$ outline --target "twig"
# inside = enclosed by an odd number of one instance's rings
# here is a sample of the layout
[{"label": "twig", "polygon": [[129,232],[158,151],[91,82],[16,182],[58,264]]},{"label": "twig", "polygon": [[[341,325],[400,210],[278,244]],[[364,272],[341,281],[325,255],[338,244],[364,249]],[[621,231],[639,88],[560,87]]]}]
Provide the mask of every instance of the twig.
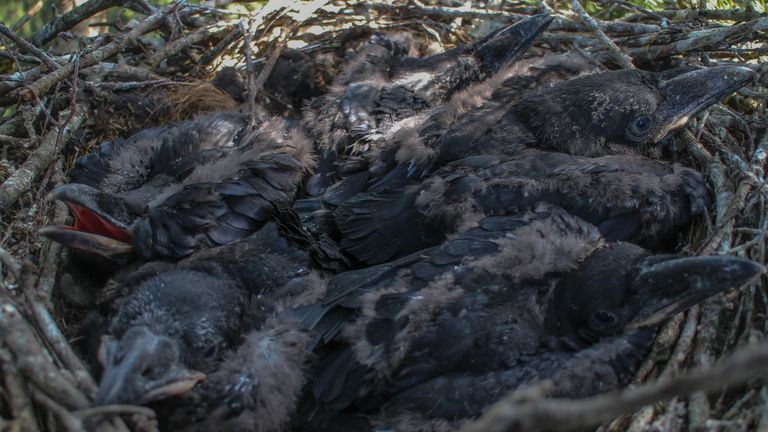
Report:
[{"label": "twig", "polygon": [[220,54],[226,50],[233,44],[242,37],[242,32],[240,27],[231,30],[230,33],[223,38],[211,49],[206,51],[201,58],[199,62],[200,65],[205,66],[213,62]]},{"label": "twig", "polygon": [[32,394],[33,398],[51,412],[58,418],[65,430],[75,432],[85,430],[82,420],[75,416],[67,409],[38,389],[32,388]]},{"label": "twig", "polygon": [[33,408],[32,402],[28,393],[25,381],[13,362],[11,353],[3,347],[0,347],[0,371],[2,371],[3,385],[4,383],[6,401],[12,417],[21,423],[23,430],[27,430],[34,431],[38,430]]},{"label": "twig", "polygon": [[[251,106],[251,98],[255,98],[255,95],[261,91],[265,83],[272,71],[279,57],[285,48],[289,38],[291,38],[305,21],[309,19],[313,14],[327,2],[327,0],[317,0],[311,3],[307,4],[294,3],[294,7],[299,7],[300,9],[293,22],[286,28],[284,27],[280,35],[273,45],[272,50],[266,61],[255,80],[251,83],[249,79],[249,108],[251,108],[251,113],[255,113],[255,100]],[[249,63],[249,71],[253,67],[251,59],[248,59]]]},{"label": "twig", "polygon": [[479,419],[463,428],[461,432],[535,431],[539,430],[558,431],[578,430],[593,427],[622,413],[632,411],[649,404],[698,391],[705,392],[716,391],[727,385],[738,385],[765,373],[765,365],[768,361],[768,344],[762,343],[757,345],[739,349],[723,361],[710,368],[695,370],[673,379],[665,378],[617,393],[606,394],[578,400],[560,399],[538,399],[522,401],[514,392],[495,404]]},{"label": "twig", "polygon": [[20,283],[21,273],[21,264],[17,261],[15,257],[8,253],[4,248],[0,247],[0,261],[5,267],[14,277]]},{"label": "twig", "polygon": [[121,405],[117,404],[115,405],[108,405],[86,408],[75,411],[74,414],[81,418],[85,418],[98,415],[119,414],[131,414],[140,415],[148,418],[149,419],[154,419],[156,415],[154,411],[150,408],[133,405]]},{"label": "twig", "polygon": [[135,81],[158,80],[164,79],[161,76],[148,69],[142,67],[116,63],[103,62],[85,69],[83,71],[104,77],[108,77],[115,80],[124,81]]},{"label": "twig", "polygon": [[630,70],[635,68],[630,57],[623,53],[619,47],[604,33],[600,26],[586,11],[581,5],[578,0],[572,0],[572,7],[574,11],[576,11],[583,24],[593,32],[597,38],[609,52],[616,63],[624,69]]},{"label": "twig", "polygon": [[32,35],[28,40],[34,45],[40,47],[44,44],[52,40],[60,33],[70,29],[86,19],[100,12],[115,6],[125,3],[125,0],[90,0],[74,8],[52,22],[47,24],[41,29]]},{"label": "twig", "polygon": [[768,29],[768,17],[729,26],[703,29],[688,33],[686,39],[662,45],[649,45],[638,48],[629,49],[628,54],[637,60],[652,61],[657,59],[704,49],[710,49],[724,45],[729,45],[748,35]]},{"label": "twig", "polygon": [[[667,20],[678,22],[694,22],[701,19],[726,20],[733,21],[748,21],[764,16],[753,11],[755,10],[731,9],[687,9],[654,11],[654,14],[669,19]],[[624,21],[633,22],[645,18],[646,14],[632,14],[623,18]]]},{"label": "twig", "polygon": [[245,54],[246,64],[245,70],[246,72],[246,84],[248,89],[247,94],[247,100],[249,111],[253,116],[256,112],[256,104],[255,102],[256,94],[254,72],[254,66],[251,45],[251,27],[250,22],[242,21],[239,24],[240,31],[243,37],[243,49]]},{"label": "twig", "polygon": [[[112,42],[88,54],[83,55],[80,59],[80,67],[89,67],[95,65],[116,54],[123,51],[132,43],[142,35],[158,27],[166,15],[176,10],[179,5],[171,5],[160,10],[143,21],[129,32],[116,36]],[[70,63],[20,89],[14,91],[0,100],[0,105],[7,105],[13,103],[17,100],[29,101],[42,94],[61,81],[71,76],[74,70],[74,64]]]},{"label": "twig", "polygon": [[135,82],[121,82],[117,83],[107,82],[100,82],[96,83],[90,82],[83,82],[85,88],[92,90],[100,89],[105,90],[109,90],[113,92],[118,92],[129,91],[149,87],[173,85],[182,85],[185,83],[182,83],[166,79],[158,79],[160,80],[155,80]]},{"label": "twig", "polygon": [[[29,157],[0,187],[0,209],[6,209],[13,205],[22,193],[30,189],[36,180],[50,164],[54,159],[57,142],[59,135],[59,127],[45,135],[39,147],[32,152]],[[62,136],[62,140],[66,141],[71,137],[73,132],[79,128],[85,120],[87,112],[87,107],[82,104],[78,104],[75,114],[68,125],[63,128]]]},{"label": "twig", "polygon": [[15,305],[9,301],[1,301],[0,306],[0,325],[4,330],[2,339],[13,353],[17,367],[22,374],[47,394],[71,409],[78,409],[87,407],[89,402],[86,396],[81,392],[68,380],[68,376],[59,368],[53,364],[43,348],[38,342],[33,330]]},{"label": "twig", "polygon": [[56,62],[43,51],[17,35],[10,29],[1,23],[0,24],[0,34],[2,34],[13,41],[21,50],[30,53],[42,61],[47,66],[49,70],[55,70],[60,67]]},{"label": "twig", "polygon": [[151,68],[157,68],[160,63],[167,58],[182,51],[182,50],[200,42],[216,36],[222,33],[232,31],[233,25],[213,25],[193,32],[185,35],[165,44],[162,49],[157,51],[145,59],[144,63]]}]

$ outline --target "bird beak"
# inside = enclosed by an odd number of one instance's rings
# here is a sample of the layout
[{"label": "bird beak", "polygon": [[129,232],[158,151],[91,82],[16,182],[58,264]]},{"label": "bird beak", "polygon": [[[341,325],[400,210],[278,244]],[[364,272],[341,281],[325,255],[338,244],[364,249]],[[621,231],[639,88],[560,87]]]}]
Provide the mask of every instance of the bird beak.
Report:
[{"label": "bird beak", "polygon": [[659,110],[661,117],[658,128],[652,136],[652,142],[658,142],[667,136],[670,132],[683,126],[693,117],[725,96],[750,83],[757,79],[757,73],[748,68],[739,66],[725,66],[719,67],[696,69],[683,73],[662,81],[658,87],[663,98],[662,105]]},{"label": "bird beak", "polygon": [[53,225],[42,228],[40,233],[51,239],[71,248],[82,250],[101,255],[114,260],[132,252],[132,237],[130,233],[130,221],[133,217],[122,200],[112,195],[103,193],[87,185],[73,183],[59,186],[50,193],[48,198],[63,201],[69,208],[75,219],[74,226]]},{"label": "bird beak", "polygon": [[105,353],[106,364],[95,400],[95,405],[122,404],[144,404],[157,400],[186,393],[198,383],[206,379],[206,374],[188,369],[180,363],[177,345],[169,338],[155,334],[144,327],[130,329],[119,341],[112,338],[106,338],[101,342],[107,346],[100,348],[100,352]]},{"label": "bird beak", "polygon": [[728,256],[701,256],[699,257],[677,257],[650,264],[642,268],[635,277],[633,287],[640,293],[635,304],[639,311],[628,325],[626,330],[656,326],[684,310],[711,296],[742,285],[765,273],[765,267],[751,260]]},{"label": "bird beak", "polygon": [[489,70],[496,72],[505,65],[517,59],[525,53],[539,35],[545,31],[555,18],[545,14],[540,14],[529,17],[490,35],[476,45],[475,51]]}]

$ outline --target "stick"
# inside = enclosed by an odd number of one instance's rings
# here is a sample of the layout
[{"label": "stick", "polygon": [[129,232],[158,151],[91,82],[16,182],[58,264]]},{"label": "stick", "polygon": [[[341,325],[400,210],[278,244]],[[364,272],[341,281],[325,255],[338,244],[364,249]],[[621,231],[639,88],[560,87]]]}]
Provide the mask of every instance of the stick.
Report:
[{"label": "stick", "polygon": [[34,331],[21,314],[18,308],[11,301],[1,301],[0,306],[0,326],[5,330],[1,338],[13,353],[17,367],[22,374],[48,395],[71,409],[79,409],[87,407],[89,403],[88,398],[69,382],[68,375],[50,361],[50,357],[39,343]]},{"label": "stick", "polygon": [[[53,160],[55,154],[57,139],[59,134],[58,127],[45,135],[40,145],[29,157],[0,187],[0,209],[7,209],[15,203],[21,194],[30,189],[34,183],[43,173]],[[87,111],[87,107],[82,104],[78,104],[71,121],[62,131],[62,142],[70,139],[74,131],[78,129],[85,121]]]},{"label": "stick", "polygon": [[231,25],[215,25],[209,27],[203,28],[176,39],[165,44],[162,49],[157,51],[145,59],[144,63],[154,70],[163,60],[179,52],[188,47],[224,32],[229,32],[234,27]]},{"label": "stick", "polygon": [[675,379],[665,378],[617,393],[606,394],[578,400],[547,398],[519,401],[519,394],[511,393],[495,404],[480,418],[461,429],[461,432],[541,431],[566,431],[587,429],[609,420],[625,412],[630,412],[650,404],[680,395],[685,395],[698,391],[707,392],[716,391],[725,386],[738,385],[765,373],[765,364],[768,364],[768,343],[761,344],[742,348],[732,354],[725,360],[710,368],[692,371]]},{"label": "stick", "polygon": [[247,25],[245,21],[241,21],[239,25],[243,38],[243,48],[246,59],[246,80],[248,89],[247,96],[247,100],[249,111],[254,116],[256,112],[256,106],[255,101],[256,95],[255,84],[251,46],[251,26],[249,22]]},{"label": "stick", "polygon": [[40,47],[44,44],[52,40],[60,33],[70,29],[86,19],[96,14],[109,8],[127,3],[127,0],[89,0],[66,13],[52,22],[47,24],[29,38],[30,42],[35,46]]},{"label": "stick", "polygon": [[609,52],[616,63],[624,69],[630,70],[635,68],[630,57],[623,53],[619,47],[604,33],[600,26],[586,11],[581,5],[578,0],[572,0],[572,7],[577,13],[584,25],[590,29]]},{"label": "stick", "polygon": [[55,70],[59,68],[59,65],[43,51],[17,35],[10,29],[1,23],[0,24],[0,34],[2,34],[13,41],[21,50],[32,54],[43,62],[47,66],[49,70]]},{"label": "stick", "polygon": [[[160,10],[143,21],[131,31],[119,35],[110,43],[88,54],[83,55],[80,59],[80,67],[83,68],[95,65],[114,55],[123,51],[132,43],[142,35],[158,27],[167,14],[171,13],[177,9],[179,5],[171,5]],[[46,92],[58,83],[72,75],[75,65],[70,63],[20,89],[12,91],[9,95],[0,100],[0,105],[6,106],[15,102],[19,99],[26,101],[31,100]]]}]

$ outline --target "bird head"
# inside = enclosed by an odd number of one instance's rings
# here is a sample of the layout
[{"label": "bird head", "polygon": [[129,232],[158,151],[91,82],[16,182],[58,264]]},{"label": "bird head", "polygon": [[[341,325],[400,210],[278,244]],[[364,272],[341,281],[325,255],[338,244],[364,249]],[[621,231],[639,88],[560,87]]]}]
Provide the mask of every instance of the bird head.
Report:
[{"label": "bird head", "polygon": [[594,343],[605,337],[615,336],[639,329],[654,328],[680,312],[714,295],[742,285],[766,271],[763,266],[751,260],[728,256],[707,256],[685,257],[674,255],[650,255],[643,249],[632,244],[615,243],[594,253],[576,273],[562,279],[556,287],[549,302],[545,323],[548,332],[556,336],[566,337],[569,342],[581,345]]},{"label": "bird head", "polygon": [[68,206],[75,219],[74,226],[60,225],[52,225],[41,228],[40,233],[51,239],[71,248],[85,251],[104,256],[118,262],[131,255],[133,250],[132,243],[131,227],[139,212],[126,201],[115,195],[102,192],[90,186],[76,183],[60,185],[50,193],[48,198],[52,200],[60,200]]},{"label": "bird head", "polygon": [[174,270],[147,280],[132,294],[124,300],[110,326],[110,335],[104,338],[99,354],[104,370],[95,402],[100,405],[120,403],[140,404],[184,393],[214,370],[225,352],[237,342],[241,320],[241,312],[246,295],[229,281],[199,272],[187,270]]},{"label": "bird head", "polygon": [[758,75],[750,69],[738,66],[707,68],[684,67],[657,73],[635,70],[612,71],[584,76],[534,91],[524,96],[513,108],[516,114],[536,136],[541,146],[582,156],[600,156],[610,154],[650,154],[655,146],[672,132],[682,127],[693,117],[728,94],[754,81]]}]

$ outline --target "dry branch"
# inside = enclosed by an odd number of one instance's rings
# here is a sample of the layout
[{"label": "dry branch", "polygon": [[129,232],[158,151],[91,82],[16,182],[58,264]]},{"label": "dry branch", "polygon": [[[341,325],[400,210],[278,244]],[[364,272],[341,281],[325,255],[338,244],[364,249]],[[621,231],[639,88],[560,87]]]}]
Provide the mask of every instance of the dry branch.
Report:
[{"label": "dry branch", "polygon": [[173,41],[166,43],[164,47],[145,59],[145,63],[152,69],[157,68],[160,63],[167,58],[193,45],[212,38],[216,38],[220,34],[230,32],[235,26],[228,23],[224,25],[216,25],[200,29],[188,34],[179,37]]},{"label": "dry branch", "polygon": [[607,394],[579,400],[539,398],[521,401],[519,394],[513,393],[494,405],[479,419],[463,428],[461,432],[536,431],[540,430],[557,431],[579,430],[595,426],[625,412],[629,412],[658,401],[698,391],[707,392],[719,390],[723,387],[741,384],[766,373],[765,366],[768,362],[768,344],[764,343],[743,348],[732,354],[725,360],[710,368],[698,369],[672,379],[666,378],[618,393]]},{"label": "dry branch", "polygon": [[[161,9],[143,21],[131,31],[116,36],[112,42],[90,53],[83,55],[80,59],[80,67],[85,68],[95,65],[118,53],[123,51],[132,43],[142,35],[156,28],[168,14],[177,9],[177,4]],[[28,85],[12,92],[7,96],[0,99],[0,105],[9,105],[19,100],[28,101],[38,97],[60,82],[72,75],[75,67],[73,62],[68,64]]]},{"label": "dry branch", "polygon": [[130,0],[90,0],[74,8],[52,22],[47,24],[41,29],[30,37],[29,40],[32,44],[39,47],[52,40],[60,33],[72,28],[81,22],[98,13],[112,7],[127,4]]},{"label": "dry branch", "polygon": [[59,65],[43,51],[36,47],[17,35],[10,29],[1,23],[0,24],[0,34],[2,34],[13,41],[21,50],[32,54],[46,65],[49,70],[55,70],[59,68]]},{"label": "dry branch", "polygon": [[[6,210],[13,205],[22,193],[30,189],[34,183],[44,172],[54,159],[57,145],[57,139],[60,131],[56,127],[44,137],[40,145],[29,157],[20,168],[13,173],[0,187],[0,210]],[[78,103],[75,115],[69,124],[63,126],[63,133],[62,140],[66,141],[71,137],[73,132],[81,126],[87,115],[87,106]]]},{"label": "dry branch", "polygon": [[614,61],[624,69],[635,69],[630,57],[623,53],[619,47],[605,34],[601,28],[599,23],[592,18],[581,5],[578,0],[572,0],[572,7],[577,13],[584,25],[592,31],[600,42],[604,45],[611,55]]},{"label": "dry branch", "polygon": [[31,382],[45,393],[70,409],[79,409],[87,407],[89,403],[88,398],[74,386],[71,378],[52,362],[44,347],[39,343],[31,326],[14,303],[6,299],[0,299],[0,325],[4,330],[1,340],[9,347],[19,371]]}]

